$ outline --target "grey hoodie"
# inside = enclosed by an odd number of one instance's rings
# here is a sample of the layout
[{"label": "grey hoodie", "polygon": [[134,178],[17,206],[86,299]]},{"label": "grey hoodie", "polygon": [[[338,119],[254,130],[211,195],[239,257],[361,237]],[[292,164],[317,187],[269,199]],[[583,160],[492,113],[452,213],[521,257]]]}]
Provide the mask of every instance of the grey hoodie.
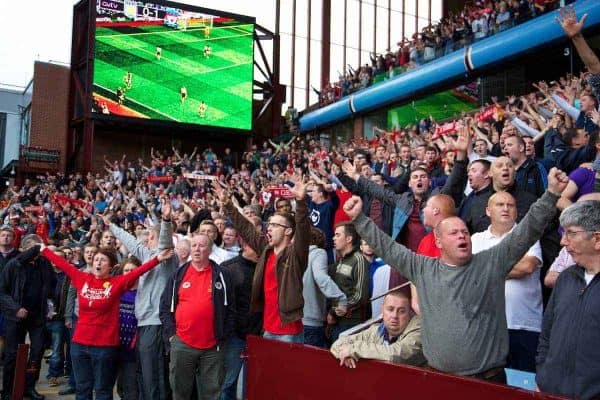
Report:
[{"label": "grey hoodie", "polygon": [[314,245],[309,245],[308,267],[303,274],[303,292],[304,302],[303,317],[302,321],[304,325],[316,327],[320,327],[324,325],[327,312],[326,299],[334,299],[338,301],[338,304],[347,304],[346,296],[335,283],[328,274],[327,254],[326,251]]},{"label": "grey hoodie", "polygon": [[[135,303],[135,314],[138,321],[138,326],[143,326],[162,325],[159,316],[159,307],[161,296],[167,283],[177,268],[179,263],[175,253],[171,258],[165,260],[157,266],[139,278],[138,288]],[[124,230],[113,224],[110,225],[110,230],[115,236],[127,249],[131,254],[143,262],[148,261],[162,250],[174,247],[172,237],[172,223],[162,221],[161,226],[158,245],[156,249],[150,249],[142,244],[138,239]]]}]

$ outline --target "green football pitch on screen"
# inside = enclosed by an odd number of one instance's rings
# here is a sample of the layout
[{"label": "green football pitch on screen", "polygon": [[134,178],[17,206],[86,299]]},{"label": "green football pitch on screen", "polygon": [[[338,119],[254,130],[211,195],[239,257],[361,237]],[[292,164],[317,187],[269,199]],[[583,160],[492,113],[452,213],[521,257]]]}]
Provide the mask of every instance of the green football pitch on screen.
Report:
[{"label": "green football pitch on screen", "polygon": [[394,126],[399,127],[404,127],[411,124],[417,124],[422,118],[427,118],[431,115],[437,122],[449,118],[458,117],[464,112],[469,112],[477,109],[477,103],[472,101],[467,100],[458,96],[451,91],[445,91],[429,96],[398,107],[391,108],[388,112],[388,129],[392,129]]},{"label": "green football pitch on screen", "polygon": [[94,69],[94,93],[95,111],[113,115],[164,120],[168,121],[247,130],[251,129],[252,119],[253,39],[254,25],[237,23],[212,26],[208,31],[205,27],[190,28],[183,30],[161,25],[144,25],[96,27]]}]

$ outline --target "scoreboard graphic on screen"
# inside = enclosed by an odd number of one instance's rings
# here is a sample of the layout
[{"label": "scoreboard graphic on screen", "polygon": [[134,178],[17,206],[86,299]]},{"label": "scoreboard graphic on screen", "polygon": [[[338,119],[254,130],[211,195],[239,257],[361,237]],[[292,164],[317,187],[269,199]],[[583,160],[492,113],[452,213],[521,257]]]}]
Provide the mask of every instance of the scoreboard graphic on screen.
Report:
[{"label": "scoreboard graphic on screen", "polygon": [[96,0],[96,16],[92,111],[99,114],[159,120],[245,130],[252,129],[252,102],[254,19],[173,3],[152,3],[128,0]]}]

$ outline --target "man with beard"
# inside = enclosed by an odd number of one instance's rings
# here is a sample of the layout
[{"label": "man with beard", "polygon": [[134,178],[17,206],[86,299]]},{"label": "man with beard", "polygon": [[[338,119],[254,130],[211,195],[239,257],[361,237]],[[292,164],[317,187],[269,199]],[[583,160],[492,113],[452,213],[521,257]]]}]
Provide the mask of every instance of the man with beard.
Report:
[{"label": "man with beard", "polygon": [[289,179],[294,185],[290,189],[296,200],[296,212],[294,216],[277,212],[269,218],[266,235],[257,232],[256,227],[232,205],[231,199],[217,183],[213,183],[213,189],[225,212],[244,241],[259,255],[253,279],[250,312],[263,312],[263,336],[268,339],[299,343],[304,342],[302,319],[304,302],[302,288],[302,277],[308,263],[308,258],[310,235],[310,223],[308,219],[308,209],[306,199],[306,187],[301,176],[295,175]]}]

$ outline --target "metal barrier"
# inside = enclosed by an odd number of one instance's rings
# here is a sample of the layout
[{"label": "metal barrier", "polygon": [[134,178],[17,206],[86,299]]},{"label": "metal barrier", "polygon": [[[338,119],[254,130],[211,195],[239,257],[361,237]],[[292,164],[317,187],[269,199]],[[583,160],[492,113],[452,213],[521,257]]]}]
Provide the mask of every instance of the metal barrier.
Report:
[{"label": "metal barrier", "polygon": [[328,351],[309,346],[272,341],[255,336],[248,336],[247,341],[248,347],[247,400],[317,400],[321,399],[332,400],[340,399],[344,400],[422,399],[501,400],[529,400],[534,399],[557,400],[561,397],[485,382],[473,379],[445,374],[424,369],[369,360],[359,360],[356,370],[338,366],[339,362]]}]

